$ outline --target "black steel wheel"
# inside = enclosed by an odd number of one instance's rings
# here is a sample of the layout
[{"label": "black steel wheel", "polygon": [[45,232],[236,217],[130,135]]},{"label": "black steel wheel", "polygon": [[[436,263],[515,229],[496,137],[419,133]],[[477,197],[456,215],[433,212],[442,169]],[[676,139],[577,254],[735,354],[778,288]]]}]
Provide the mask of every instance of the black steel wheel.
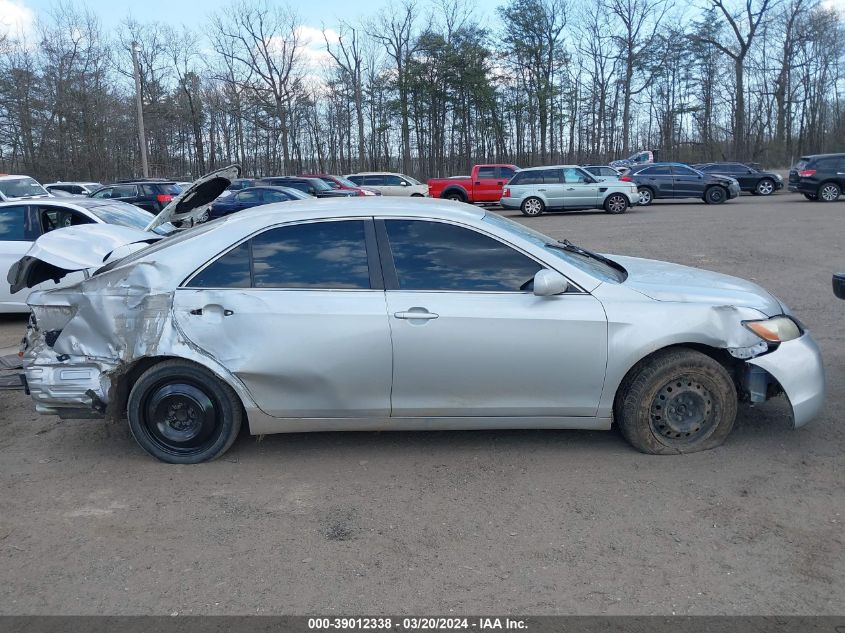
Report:
[{"label": "black steel wheel", "polygon": [[705,190],[704,199],[707,204],[722,204],[727,198],[727,192],[722,186],[713,186]]},{"label": "black steel wheel", "polygon": [[619,387],[614,408],[614,418],[625,438],[637,449],[649,454],[673,454],[694,452],[709,449],[722,444],[733,427],[737,408],[737,393],[731,376],[721,364],[709,356],[690,348],[677,347],[658,352],[637,364],[628,374]]},{"label": "black steel wheel", "polygon": [[205,368],[189,362],[174,360],[160,363],[145,371],[132,387],[127,408],[130,429],[137,442],[151,455],[164,462],[182,464],[193,464],[213,459],[224,453],[237,437],[242,421],[242,406],[234,391]]}]

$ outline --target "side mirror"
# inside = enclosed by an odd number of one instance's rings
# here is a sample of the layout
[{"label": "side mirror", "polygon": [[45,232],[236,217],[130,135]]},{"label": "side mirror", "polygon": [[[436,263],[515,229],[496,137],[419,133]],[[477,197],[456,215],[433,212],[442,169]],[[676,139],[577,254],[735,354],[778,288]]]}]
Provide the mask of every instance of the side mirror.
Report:
[{"label": "side mirror", "polygon": [[533,284],[533,293],[537,296],[551,296],[561,294],[567,291],[569,287],[569,281],[562,275],[554,271],[546,269],[542,269],[535,274]]},{"label": "side mirror", "polygon": [[313,187],[309,187],[308,192],[311,196],[316,195],[316,189]]},{"label": "side mirror", "polygon": [[403,180],[400,184],[402,185],[400,186],[409,186],[409,184],[408,182]]},{"label": "side mirror", "polygon": [[836,297],[840,299],[845,299],[845,273],[834,273],[832,280],[833,291]]}]

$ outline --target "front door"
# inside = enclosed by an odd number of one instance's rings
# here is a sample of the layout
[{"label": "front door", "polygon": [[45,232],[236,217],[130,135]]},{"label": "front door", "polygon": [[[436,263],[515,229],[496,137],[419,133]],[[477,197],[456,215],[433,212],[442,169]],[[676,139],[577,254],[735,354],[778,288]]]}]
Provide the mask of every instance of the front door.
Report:
[{"label": "front door", "polygon": [[565,168],[563,172],[565,184],[564,187],[564,208],[578,209],[585,208],[592,208],[596,206],[599,186],[595,179],[590,176],[586,171],[576,168]]},{"label": "front door", "polygon": [[395,266],[385,265],[387,307],[393,343],[392,415],[396,417],[505,416],[532,417],[595,416],[603,384],[607,357],[607,323],[602,305],[588,293],[574,292],[552,297],[536,297],[531,290],[531,281],[542,265],[517,249],[474,229],[445,222],[396,219],[376,222],[380,241],[388,242]]},{"label": "front door", "polygon": [[385,417],[389,416],[392,351],[389,330],[371,220],[355,219],[301,223],[271,228],[234,247],[194,275],[175,295],[174,308],[177,321],[191,342],[226,366],[242,381],[261,410],[278,418],[330,418]]},{"label": "front door", "polygon": [[705,183],[705,178],[702,174],[683,166],[672,166],[674,193],[674,197],[679,198],[687,198],[702,197],[704,193]]},{"label": "front door", "polygon": [[10,293],[10,285],[6,280],[6,275],[12,265],[25,255],[40,234],[37,216],[25,203],[17,205],[0,207],[0,271],[3,277],[0,281],[0,312],[14,312],[23,310],[28,296],[32,290],[28,287],[14,294]]}]

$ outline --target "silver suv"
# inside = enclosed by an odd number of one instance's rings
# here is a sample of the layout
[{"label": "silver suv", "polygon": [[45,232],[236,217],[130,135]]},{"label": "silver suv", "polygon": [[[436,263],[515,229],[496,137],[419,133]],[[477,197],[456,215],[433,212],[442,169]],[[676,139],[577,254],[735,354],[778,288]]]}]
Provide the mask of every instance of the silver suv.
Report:
[{"label": "silver suv", "polygon": [[538,216],[547,211],[567,211],[572,210],[602,208],[608,213],[617,214],[626,212],[629,207],[639,203],[639,194],[636,186],[630,183],[611,180],[601,181],[580,167],[573,165],[560,165],[524,169],[515,174],[504,189],[500,204],[506,209],[520,209],[525,216]]}]

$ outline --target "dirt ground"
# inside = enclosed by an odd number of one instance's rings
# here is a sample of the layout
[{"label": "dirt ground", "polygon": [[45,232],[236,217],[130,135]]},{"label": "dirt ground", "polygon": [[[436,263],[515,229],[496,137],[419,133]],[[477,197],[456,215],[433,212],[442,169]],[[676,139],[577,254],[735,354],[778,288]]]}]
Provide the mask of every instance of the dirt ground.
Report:
[{"label": "dirt ground", "polygon": [[[545,216],[525,222],[545,232],[602,251],[663,259],[751,278],[784,299],[813,332],[825,356],[829,392],[824,415],[800,431],[790,430],[783,399],[740,410],[736,428],[723,448],[687,456],[657,457],[638,454],[615,432],[536,431],[518,432],[343,433],[268,436],[261,442],[244,434],[220,461],[197,466],[168,466],[152,460],[135,445],[125,426],[38,416],[22,391],[0,393],[0,614],[136,614],[361,613],[670,614],[845,614],[845,488],[843,478],[845,435],[838,410],[845,391],[845,304],[831,294],[830,273],[845,268],[845,202],[824,205],[782,192],[768,200],[747,196],[720,206],[658,203],[617,217],[595,212]],[[24,328],[23,318],[0,319],[0,348],[16,344]]]}]

